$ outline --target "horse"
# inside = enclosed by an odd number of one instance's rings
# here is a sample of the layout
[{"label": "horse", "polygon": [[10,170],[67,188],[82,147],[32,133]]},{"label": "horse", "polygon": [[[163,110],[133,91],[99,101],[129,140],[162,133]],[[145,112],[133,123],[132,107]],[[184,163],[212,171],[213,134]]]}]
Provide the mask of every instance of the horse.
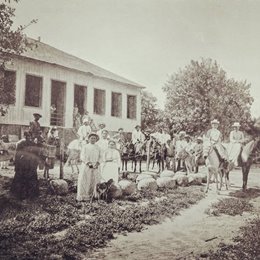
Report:
[{"label": "horse", "polygon": [[129,142],[120,142],[119,145],[120,145],[119,150],[121,156],[122,166],[122,171],[128,172],[127,171],[127,165],[129,158]]},{"label": "horse", "polygon": [[80,158],[81,148],[82,148],[82,144],[79,139],[76,139],[72,141],[68,144],[67,151],[67,155],[68,157],[64,167],[71,166],[72,171],[74,174],[74,170],[73,166],[75,166],[77,171],[77,173],[79,173],[79,169],[77,164]]},{"label": "horse", "polygon": [[166,146],[164,144],[160,144],[159,142],[154,139],[152,142],[152,156],[151,158],[153,162],[152,169],[154,168],[155,163],[157,164],[158,168],[158,173],[164,170],[164,161],[166,158]]},{"label": "horse", "polygon": [[[204,137],[203,144],[203,157],[204,157],[207,170],[207,184],[205,192],[207,193],[209,189],[209,183],[212,175],[214,175],[216,182],[216,189],[217,193],[222,188],[223,182],[223,175],[225,178],[225,185],[227,190],[228,190],[229,184],[229,173],[228,166],[229,168],[228,162],[222,162],[218,153],[214,147],[211,143],[208,138]],[[220,178],[220,187],[218,187],[218,175]]]},{"label": "horse", "polygon": [[243,178],[243,182],[242,187],[243,191],[246,191],[247,189],[248,176],[249,174],[250,168],[253,162],[253,157],[256,152],[259,152],[260,148],[260,137],[253,139],[248,142],[242,147],[241,152],[239,155],[238,160],[239,161],[241,165]]},{"label": "horse", "polygon": [[[145,143],[139,142],[138,142],[134,144],[132,143],[130,143],[128,147],[129,147],[129,159],[132,160],[132,168],[135,173],[136,171],[137,162],[139,162],[139,172],[141,173],[142,171],[141,166],[145,150],[144,151],[144,147]],[[134,170],[133,168],[134,165]]]},{"label": "horse", "polygon": [[178,160],[182,160],[184,163],[185,167],[187,171],[187,174],[193,173],[193,170],[195,166],[194,162],[194,158],[193,151],[189,152],[184,148],[180,149],[176,154],[176,159]]}]

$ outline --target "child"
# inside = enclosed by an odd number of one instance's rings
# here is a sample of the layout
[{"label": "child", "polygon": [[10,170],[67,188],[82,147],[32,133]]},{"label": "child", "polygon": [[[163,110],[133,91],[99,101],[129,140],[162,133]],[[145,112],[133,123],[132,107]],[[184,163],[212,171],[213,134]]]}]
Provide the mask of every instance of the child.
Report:
[{"label": "child", "polygon": [[1,169],[8,169],[7,167],[8,163],[8,159],[6,160],[5,160],[8,156],[8,148],[6,144],[4,144],[8,142],[8,137],[5,135],[3,135],[0,140],[0,155]]}]

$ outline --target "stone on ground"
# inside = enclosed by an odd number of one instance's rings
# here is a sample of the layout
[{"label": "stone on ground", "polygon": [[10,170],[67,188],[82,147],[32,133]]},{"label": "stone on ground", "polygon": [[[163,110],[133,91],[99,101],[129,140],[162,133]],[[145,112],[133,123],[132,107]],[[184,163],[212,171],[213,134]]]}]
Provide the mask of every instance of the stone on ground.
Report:
[{"label": "stone on ground", "polygon": [[164,170],[160,175],[160,177],[172,177],[176,174],[172,171],[168,170]]},{"label": "stone on ground", "polygon": [[117,199],[121,198],[123,194],[121,187],[117,184],[112,184],[109,189],[108,193],[108,197],[110,198]]},{"label": "stone on ground", "polygon": [[138,182],[137,189],[140,190],[144,190],[153,191],[157,190],[157,184],[155,179],[151,178],[146,178],[144,179],[143,179]]},{"label": "stone on ground", "polygon": [[188,177],[185,175],[176,175],[178,176],[174,176],[173,179],[176,180],[177,185],[182,186],[188,186],[189,182]]},{"label": "stone on ground", "polygon": [[152,179],[154,178],[150,175],[146,174],[139,174],[136,179],[136,183],[137,183],[142,180],[145,179],[149,178]]},{"label": "stone on ground", "polygon": [[206,183],[207,181],[207,174],[205,173],[201,173],[203,172],[195,174],[202,179],[202,183]]},{"label": "stone on ground", "polygon": [[158,174],[154,172],[147,171],[143,171],[145,172],[142,172],[142,174],[149,175],[154,178],[157,178],[158,176]]},{"label": "stone on ground", "polygon": [[163,188],[168,188],[172,189],[176,187],[176,180],[171,177],[161,177],[156,180],[158,187]]},{"label": "stone on ground", "polygon": [[202,177],[200,175],[196,174],[188,174],[188,180],[190,185],[198,185],[202,184]]},{"label": "stone on ground", "polygon": [[55,193],[53,194],[60,195],[66,195],[68,193],[69,189],[68,184],[65,180],[59,179],[55,180],[51,180],[50,182],[50,186],[52,190]]},{"label": "stone on ground", "polygon": [[119,185],[122,191],[123,195],[127,195],[125,196],[132,195],[134,192],[135,194],[136,188],[136,184],[128,180],[123,180],[119,181],[118,185]]}]

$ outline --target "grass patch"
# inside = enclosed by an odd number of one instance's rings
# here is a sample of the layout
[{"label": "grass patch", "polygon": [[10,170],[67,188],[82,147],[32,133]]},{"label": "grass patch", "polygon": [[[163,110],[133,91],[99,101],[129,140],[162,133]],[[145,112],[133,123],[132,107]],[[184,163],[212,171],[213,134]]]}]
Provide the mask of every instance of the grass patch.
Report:
[{"label": "grass patch", "polygon": [[208,209],[206,212],[207,214],[215,216],[219,216],[222,214],[231,215],[229,216],[242,215],[243,213],[244,212],[249,212],[253,210],[253,206],[248,200],[235,198],[224,198],[217,202],[212,204],[211,209]]},{"label": "grass patch", "polygon": [[233,197],[247,199],[252,199],[256,198],[260,196],[260,189],[252,188],[247,189],[246,191],[240,190],[234,191],[236,192],[232,192],[229,194]]},{"label": "grass patch", "polygon": [[260,258],[260,221],[259,217],[252,221],[248,222],[248,224],[240,229],[240,235],[233,239],[234,244],[223,244],[219,245],[219,249],[215,252],[211,252],[207,255],[209,255],[209,259],[214,260],[223,259],[242,260],[240,259],[247,260],[255,260]]},{"label": "grass patch", "polygon": [[[76,193],[73,187],[68,195],[63,197],[59,196],[54,196],[49,193],[47,183],[42,180],[40,182],[40,197],[34,200],[25,202],[21,202],[5,197],[0,200],[0,259],[80,259],[93,249],[105,246],[108,241],[113,238],[115,233],[124,233],[143,230],[148,225],[152,225],[161,222],[164,218],[173,216],[179,214],[180,210],[188,207],[204,197],[204,193],[197,186],[185,187],[178,187],[177,189],[144,193],[138,193],[129,198],[129,200],[118,200],[108,204],[103,201],[94,202],[88,209],[88,219],[81,215],[79,210],[81,205],[75,202]],[[160,200],[155,199],[162,197],[166,197],[166,199]]]}]

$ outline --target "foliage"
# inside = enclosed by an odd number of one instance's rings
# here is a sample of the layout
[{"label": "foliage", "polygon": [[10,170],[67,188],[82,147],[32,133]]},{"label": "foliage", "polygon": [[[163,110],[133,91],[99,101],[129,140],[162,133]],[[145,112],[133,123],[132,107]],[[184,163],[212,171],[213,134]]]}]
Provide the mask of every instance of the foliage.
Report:
[{"label": "foliage", "polygon": [[[1,95],[0,96],[0,104],[4,104],[6,105],[14,103],[15,99],[15,91],[10,91],[9,86],[11,83],[12,79],[6,78],[4,73],[6,62],[10,61],[13,55],[19,55],[23,53],[27,48],[33,48],[34,44],[30,42],[24,33],[24,29],[31,24],[36,22],[36,20],[32,20],[27,26],[19,26],[15,29],[13,29],[13,25],[14,21],[13,20],[15,16],[15,8],[10,5],[11,1],[5,1],[2,3],[0,3],[0,91]],[[13,2],[19,2],[17,0]]]},{"label": "foliage", "polygon": [[210,252],[210,257],[208,258],[212,260],[221,259],[226,259],[239,260],[241,259],[246,260],[250,260],[259,259],[260,253],[260,246],[259,248],[260,240],[260,218],[258,217],[248,223],[240,229],[241,234],[233,239],[234,244],[223,244],[223,243],[219,245],[219,249],[215,252]]},{"label": "foliage", "polygon": [[216,62],[209,59],[203,59],[200,61],[193,61],[183,69],[170,77],[163,88],[166,95],[165,113],[170,120],[171,127],[180,130],[185,130],[190,133],[199,134],[205,131],[210,125],[210,121],[215,118],[221,122],[220,129],[225,137],[229,134],[232,124],[236,121],[241,123],[242,127],[246,127],[251,120],[250,108],[253,100],[250,94],[250,85],[245,81],[238,81],[227,77],[226,73]]},{"label": "foliage", "polygon": [[141,113],[142,125],[142,129],[146,130],[148,129],[152,131],[156,131],[155,127],[159,125],[162,126],[163,122],[163,117],[162,119],[163,111],[159,110],[156,105],[157,99],[152,93],[146,91],[142,91],[141,94]]},{"label": "foliage", "polygon": [[231,215],[229,216],[242,215],[244,211],[245,212],[252,211],[253,207],[253,206],[249,201],[244,199],[230,198],[225,198],[212,205],[212,209],[210,212],[211,214],[215,216],[219,216],[222,214]]},{"label": "foliage", "polygon": [[[125,233],[135,231],[141,231],[146,225],[150,225],[161,222],[166,217],[171,217],[179,213],[182,208],[186,208],[200,200],[204,195],[199,188],[195,186],[175,189],[164,192],[159,191],[150,193],[140,193],[136,198],[136,202],[126,200],[122,201],[119,200],[109,204],[102,201],[93,202],[92,206],[87,205],[88,215],[85,217],[79,209],[81,205],[75,201],[75,194],[71,193],[64,197],[57,196],[53,196],[48,193],[47,183],[40,181],[41,195],[38,199],[24,203],[20,202],[19,208],[16,203],[10,199],[4,203],[0,203],[1,210],[0,215],[0,259],[80,259],[93,249],[105,246],[108,241],[113,238],[115,233]],[[164,196],[166,199],[158,201],[156,198]]]}]

